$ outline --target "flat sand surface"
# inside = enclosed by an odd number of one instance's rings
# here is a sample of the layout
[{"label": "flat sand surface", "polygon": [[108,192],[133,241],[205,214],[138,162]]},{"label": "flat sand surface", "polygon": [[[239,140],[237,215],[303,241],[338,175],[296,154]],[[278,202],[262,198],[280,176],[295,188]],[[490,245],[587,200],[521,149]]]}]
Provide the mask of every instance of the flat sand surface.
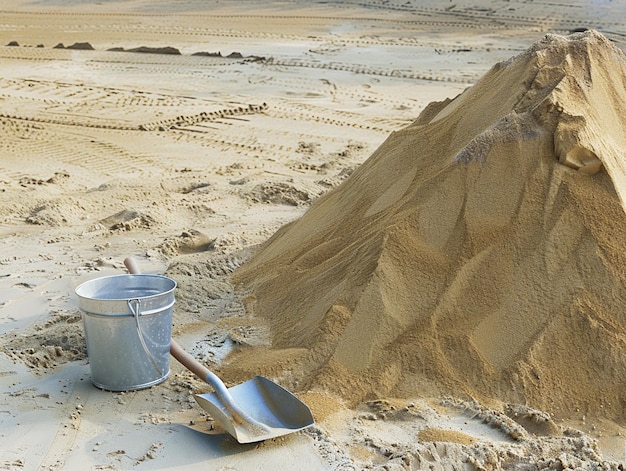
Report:
[{"label": "flat sand surface", "polygon": [[[258,444],[241,445],[215,427],[193,400],[192,393],[211,390],[172,360],[169,379],[153,388],[125,393],[103,392],[92,384],[75,287],[88,279],[125,272],[123,258],[134,255],[145,273],[168,274],[178,282],[173,335],[186,349],[216,369],[232,348],[254,348],[268,343],[267,326],[247,314],[228,277],[281,226],[300,217],[317,197],[341,184],[390,134],[411,124],[429,103],[454,97],[474,83],[496,63],[517,55],[548,33],[562,34],[595,28],[623,50],[626,46],[626,6],[618,1],[373,1],[352,2],[186,1],[180,2],[7,0],[0,6],[0,415],[0,469],[355,469],[400,466],[416,469],[430,464],[488,462],[489,453],[519,447],[517,430],[488,406],[434,398],[403,402],[384,397],[350,410],[321,390],[298,392],[311,408],[318,424],[312,429]],[[524,446],[546,459],[572,447],[573,435],[603,459],[626,463],[626,431],[621,424],[588,421],[583,412],[562,423],[549,421]],[[269,371],[277,381],[291,360],[282,358]]]}]

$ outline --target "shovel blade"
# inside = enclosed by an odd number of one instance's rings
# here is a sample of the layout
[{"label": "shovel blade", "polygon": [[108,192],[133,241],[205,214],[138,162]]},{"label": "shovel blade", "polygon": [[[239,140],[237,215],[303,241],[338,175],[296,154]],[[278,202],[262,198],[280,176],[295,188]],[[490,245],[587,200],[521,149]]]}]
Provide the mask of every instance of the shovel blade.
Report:
[{"label": "shovel blade", "polygon": [[250,380],[228,389],[235,403],[253,419],[264,427],[251,427],[246,423],[237,423],[217,395],[213,393],[195,395],[196,402],[206,411],[229,433],[240,443],[247,443],[256,442],[292,433],[314,425],[314,420],[309,407],[291,393],[277,384],[262,376],[256,376]]}]

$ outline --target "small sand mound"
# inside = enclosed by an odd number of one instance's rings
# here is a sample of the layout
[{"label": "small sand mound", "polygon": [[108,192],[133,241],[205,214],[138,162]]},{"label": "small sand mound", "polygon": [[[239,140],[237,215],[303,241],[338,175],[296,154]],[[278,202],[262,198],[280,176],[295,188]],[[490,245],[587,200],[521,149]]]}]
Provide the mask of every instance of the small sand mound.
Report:
[{"label": "small sand mound", "polygon": [[421,442],[447,442],[458,443],[464,445],[470,445],[476,442],[476,438],[462,432],[450,430],[432,429],[426,429],[420,431],[418,435]]},{"label": "small sand mound", "polygon": [[176,48],[167,46],[168,47],[150,47],[143,46],[139,47],[133,48],[127,50],[128,52],[145,53],[160,54],[181,55],[180,51]]},{"label": "small sand mound", "polygon": [[117,230],[126,231],[130,231],[139,228],[151,228],[154,224],[154,220],[150,215],[134,210],[123,210],[100,221],[101,226],[113,231]]},{"label": "small sand mound", "polygon": [[28,328],[26,332],[14,332],[7,335],[7,342],[1,349],[8,357],[15,361],[19,360],[39,374],[48,372],[68,362],[87,359],[86,345],[83,333],[80,314],[73,312],[54,312],[46,322],[41,324],[36,324]]},{"label": "small sand mound", "polygon": [[90,43],[86,42],[78,42],[66,47],[68,48],[66,49],[81,50],[94,50],[94,48]]},{"label": "small sand mound", "polygon": [[[270,321],[275,349],[305,349],[304,360],[292,367],[293,384],[302,389],[323,387],[352,403],[375,397],[449,394],[527,405],[561,416],[580,412],[624,419],[626,399],[626,270],[626,133],[626,60],[623,53],[601,35],[592,31],[565,37],[549,35],[522,54],[495,66],[475,85],[451,101],[431,104],[412,126],[392,134],[369,159],[340,186],[317,201],[303,217],[279,230],[256,256],[237,273],[235,280],[251,291],[249,309]],[[243,351],[233,360],[240,370],[255,353]]]}]

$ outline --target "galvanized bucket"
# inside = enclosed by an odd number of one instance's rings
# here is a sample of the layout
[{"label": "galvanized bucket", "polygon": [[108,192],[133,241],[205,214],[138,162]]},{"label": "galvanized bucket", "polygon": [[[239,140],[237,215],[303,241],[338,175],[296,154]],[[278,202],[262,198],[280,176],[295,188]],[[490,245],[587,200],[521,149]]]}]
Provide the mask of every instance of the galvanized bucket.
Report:
[{"label": "galvanized bucket", "polygon": [[154,275],[134,274],[102,277],[88,281],[78,286],[75,290],[83,316],[84,328],[91,373],[91,378],[94,385],[102,389],[112,391],[126,391],[146,388],[163,382],[169,375],[169,354],[172,324],[172,312],[176,282],[170,278]]}]

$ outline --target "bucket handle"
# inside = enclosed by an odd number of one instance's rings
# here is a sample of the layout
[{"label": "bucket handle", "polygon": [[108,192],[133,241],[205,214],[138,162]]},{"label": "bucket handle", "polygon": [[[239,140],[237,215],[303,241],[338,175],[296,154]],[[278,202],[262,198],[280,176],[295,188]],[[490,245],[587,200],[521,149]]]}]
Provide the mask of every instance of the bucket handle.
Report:
[{"label": "bucket handle", "polygon": [[135,320],[138,336],[142,346],[145,352],[149,358],[152,364],[160,376],[163,376],[163,372],[162,372],[148,348],[145,342],[143,333],[141,329],[140,324],[139,318],[141,314],[141,299],[127,299],[127,304]]}]

